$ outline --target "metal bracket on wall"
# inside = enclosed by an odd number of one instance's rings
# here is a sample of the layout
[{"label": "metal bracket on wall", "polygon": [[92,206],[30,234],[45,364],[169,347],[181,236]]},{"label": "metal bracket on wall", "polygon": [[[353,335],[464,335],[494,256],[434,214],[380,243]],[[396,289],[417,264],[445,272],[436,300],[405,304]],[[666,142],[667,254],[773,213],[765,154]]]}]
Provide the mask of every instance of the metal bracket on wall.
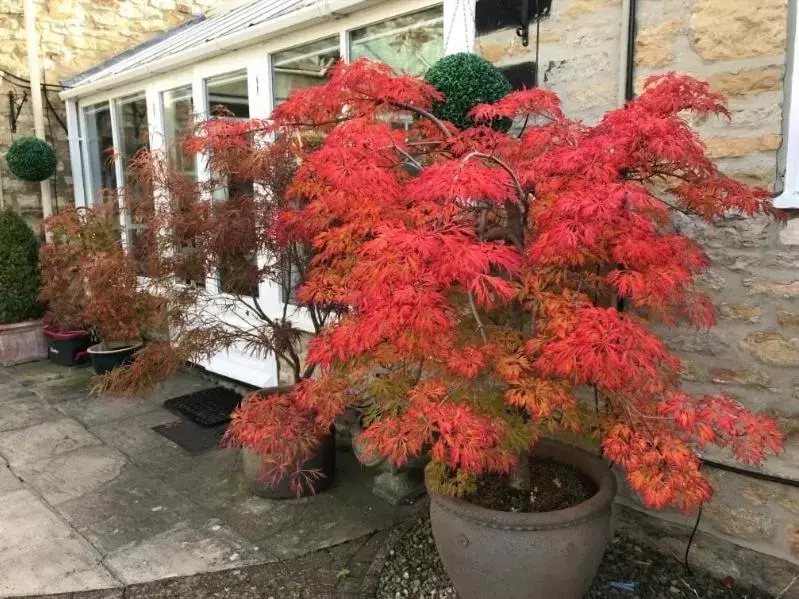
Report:
[{"label": "metal bracket on wall", "polygon": [[11,133],[17,133],[17,121],[24,105],[28,98],[28,92],[24,91],[20,100],[17,103],[15,92],[12,90],[8,92],[9,106],[9,123]]},{"label": "metal bracket on wall", "polygon": [[519,14],[520,24],[516,31],[517,35],[522,39],[522,43],[525,47],[529,46],[530,40],[530,35],[529,31],[531,23],[539,21],[543,17],[548,16],[550,12],[552,0],[520,0]]}]

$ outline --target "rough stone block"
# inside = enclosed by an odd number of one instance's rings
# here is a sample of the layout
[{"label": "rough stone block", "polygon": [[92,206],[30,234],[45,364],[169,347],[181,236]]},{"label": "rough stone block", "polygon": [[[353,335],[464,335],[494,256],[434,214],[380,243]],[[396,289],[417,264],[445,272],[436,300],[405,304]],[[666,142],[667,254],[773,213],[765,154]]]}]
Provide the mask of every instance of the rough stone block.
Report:
[{"label": "rough stone block", "polygon": [[787,0],[763,0],[755,6],[747,0],[698,0],[694,5],[690,23],[694,47],[702,58],[709,61],[735,60],[749,57],[779,55],[784,54],[787,40]]},{"label": "rough stone block", "polygon": [[779,240],[781,244],[789,246],[799,246],[799,218],[793,218],[787,222],[783,229],[779,233]]},{"label": "rough stone block", "polygon": [[660,67],[670,64],[674,59],[673,47],[683,23],[679,20],[674,19],[646,28],[639,31],[636,38],[635,59],[636,66],[651,67]]},{"label": "rough stone block", "polygon": [[765,67],[750,69],[742,69],[734,72],[720,73],[707,78],[713,91],[721,93],[729,97],[742,97],[769,91],[781,91],[783,86],[784,67],[779,64]]},{"label": "rough stone block", "polygon": [[720,384],[734,384],[738,385],[762,387],[766,388],[771,385],[771,378],[766,372],[759,370],[748,370],[740,369],[734,370],[723,368],[710,368],[709,375],[712,382]]},{"label": "rough stone block", "polygon": [[708,155],[712,158],[719,158],[743,156],[756,152],[771,151],[776,151],[780,146],[782,142],[782,138],[780,134],[769,134],[753,137],[724,137],[708,138],[704,140],[706,145]]},{"label": "rough stone block", "polygon": [[799,298],[799,280],[788,282],[775,282],[752,278],[742,280],[743,285],[749,295],[768,295],[779,298],[786,299],[792,299]]},{"label": "rough stone block", "polygon": [[769,331],[762,331],[749,334],[741,344],[750,351],[761,362],[776,366],[799,366],[799,337],[786,337],[780,333]]},{"label": "rough stone block", "polygon": [[762,311],[761,307],[742,303],[732,303],[722,302],[717,307],[718,314],[721,318],[733,320],[742,320],[753,323],[760,322]]}]

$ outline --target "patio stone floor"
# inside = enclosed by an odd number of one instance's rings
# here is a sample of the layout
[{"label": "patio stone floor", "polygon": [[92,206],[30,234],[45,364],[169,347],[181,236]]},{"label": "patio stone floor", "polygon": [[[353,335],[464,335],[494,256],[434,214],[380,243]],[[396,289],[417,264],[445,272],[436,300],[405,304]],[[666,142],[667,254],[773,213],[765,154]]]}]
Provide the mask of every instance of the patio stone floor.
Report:
[{"label": "patio stone floor", "polygon": [[411,508],[392,506],[372,494],[371,483],[377,472],[362,468],[351,452],[339,451],[336,481],[330,490],[312,498],[276,502],[252,496],[244,485],[237,451],[219,448],[193,457],[150,428],[180,419],[162,408],[163,400],[215,385],[194,373],[182,372],[161,384],[155,392],[135,399],[90,396],[87,389],[92,374],[89,368],[65,368],[44,361],[0,369],[0,597],[38,596],[108,589],[108,597],[135,585],[212,572],[239,571],[253,565],[274,564],[279,567],[298,557],[359,540],[365,543],[374,533],[391,527],[406,516]]}]

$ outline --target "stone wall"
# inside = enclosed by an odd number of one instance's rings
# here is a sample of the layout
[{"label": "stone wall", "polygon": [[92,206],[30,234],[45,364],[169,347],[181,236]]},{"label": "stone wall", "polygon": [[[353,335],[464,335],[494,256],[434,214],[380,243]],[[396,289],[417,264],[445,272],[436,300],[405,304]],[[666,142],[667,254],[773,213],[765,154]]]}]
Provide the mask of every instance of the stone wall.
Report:
[{"label": "stone wall", "polygon": [[[215,0],[36,0],[42,74],[45,83],[56,84],[68,77],[98,64],[148,38],[199,14],[210,5],[216,4]],[[0,37],[3,41],[3,50],[0,54],[0,69],[25,80],[29,79],[27,49],[22,4],[21,0],[0,0]],[[59,160],[57,175],[50,182],[54,191],[54,208],[73,203],[72,181],[69,164],[67,134],[58,119],[65,123],[64,107],[58,97],[58,88],[48,89],[47,95],[55,111],[46,111],[45,127],[48,139],[55,147]],[[41,217],[40,187],[38,183],[28,183],[15,178],[9,171],[3,157],[0,166],[0,186],[2,202],[21,211],[35,227]],[[16,134],[10,131],[8,91],[13,91],[19,100],[25,91],[25,86],[12,83],[13,79],[5,76],[0,82],[0,156],[4,156],[12,140],[18,136],[33,135],[33,119],[29,99],[23,107],[18,118]]]},{"label": "stone wall", "polygon": [[[788,438],[784,454],[766,463],[765,473],[799,482],[799,212],[793,212],[784,227],[761,219],[728,218],[715,230],[682,216],[679,227],[704,243],[713,265],[703,278],[700,285],[714,297],[718,310],[719,323],[710,333],[681,329],[665,333],[670,346],[683,358],[685,385],[693,392],[725,391],[755,410],[766,410],[777,416]],[[673,69],[703,78],[728,96],[732,120],[712,118],[691,123],[703,134],[709,153],[724,171],[748,183],[778,190],[782,136],[788,13],[787,0],[764,0],[754,5],[746,0],[638,0],[637,33],[635,43],[635,88],[639,93],[647,76]],[[760,480],[705,466],[716,489],[715,499],[705,507],[692,557],[693,563],[719,574],[780,593],[799,572],[799,487]],[[540,85],[560,94],[566,113],[593,123],[618,102],[621,26],[621,0],[553,0],[552,14],[540,23]],[[681,560],[694,518],[670,512],[655,514],[644,511],[634,498],[622,493],[619,527]],[[531,46],[524,48],[512,29],[480,35],[477,51],[500,67],[534,60],[536,29],[531,27]],[[708,457],[729,465],[729,456],[717,451]],[[799,582],[782,596],[799,598]]]}]

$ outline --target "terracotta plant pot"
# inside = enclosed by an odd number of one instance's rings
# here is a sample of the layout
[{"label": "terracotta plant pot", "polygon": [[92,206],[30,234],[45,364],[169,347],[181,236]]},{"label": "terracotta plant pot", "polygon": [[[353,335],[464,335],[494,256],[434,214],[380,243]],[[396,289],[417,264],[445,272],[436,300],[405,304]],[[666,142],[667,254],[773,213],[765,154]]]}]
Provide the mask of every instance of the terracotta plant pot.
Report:
[{"label": "terracotta plant pot", "polygon": [[597,493],[589,499],[573,507],[544,513],[519,513],[495,511],[450,497],[432,496],[430,508],[432,527],[437,548],[446,571],[463,599],[498,597],[505,599],[580,599],[588,591],[597,572],[611,534],[612,503],[616,493],[616,481],[612,472],[604,461],[577,448],[550,440],[542,440],[535,446],[535,456],[551,459],[575,468],[590,478],[598,488]]},{"label": "terracotta plant pot", "polygon": [[299,495],[291,487],[291,478],[287,477],[278,482],[278,484],[269,486],[263,482],[262,477],[264,462],[261,456],[245,448],[242,453],[244,472],[245,478],[250,489],[255,495],[270,499],[290,499],[307,496],[321,492],[328,488],[334,480],[336,455],[335,440],[335,434],[333,430],[325,437],[310,457],[303,465],[303,470],[318,470],[325,476],[312,480],[312,484],[305,485]]},{"label": "terracotta plant pot", "polygon": [[92,362],[93,369],[97,375],[102,375],[120,366],[128,364],[133,360],[134,355],[144,344],[139,343],[117,347],[109,347],[102,343],[91,346],[87,350]]},{"label": "terracotta plant pot", "polygon": [[92,343],[92,338],[90,332],[83,330],[73,330],[63,331],[47,326],[44,329],[44,335],[47,340],[48,349],[47,354],[48,358],[54,363],[66,366],[73,366],[81,363],[88,359],[89,355],[87,350]]},{"label": "terracotta plant pot", "polygon": [[12,324],[0,325],[0,365],[7,365],[32,361],[41,360],[47,357],[47,346],[43,331],[43,320],[33,320]]}]

